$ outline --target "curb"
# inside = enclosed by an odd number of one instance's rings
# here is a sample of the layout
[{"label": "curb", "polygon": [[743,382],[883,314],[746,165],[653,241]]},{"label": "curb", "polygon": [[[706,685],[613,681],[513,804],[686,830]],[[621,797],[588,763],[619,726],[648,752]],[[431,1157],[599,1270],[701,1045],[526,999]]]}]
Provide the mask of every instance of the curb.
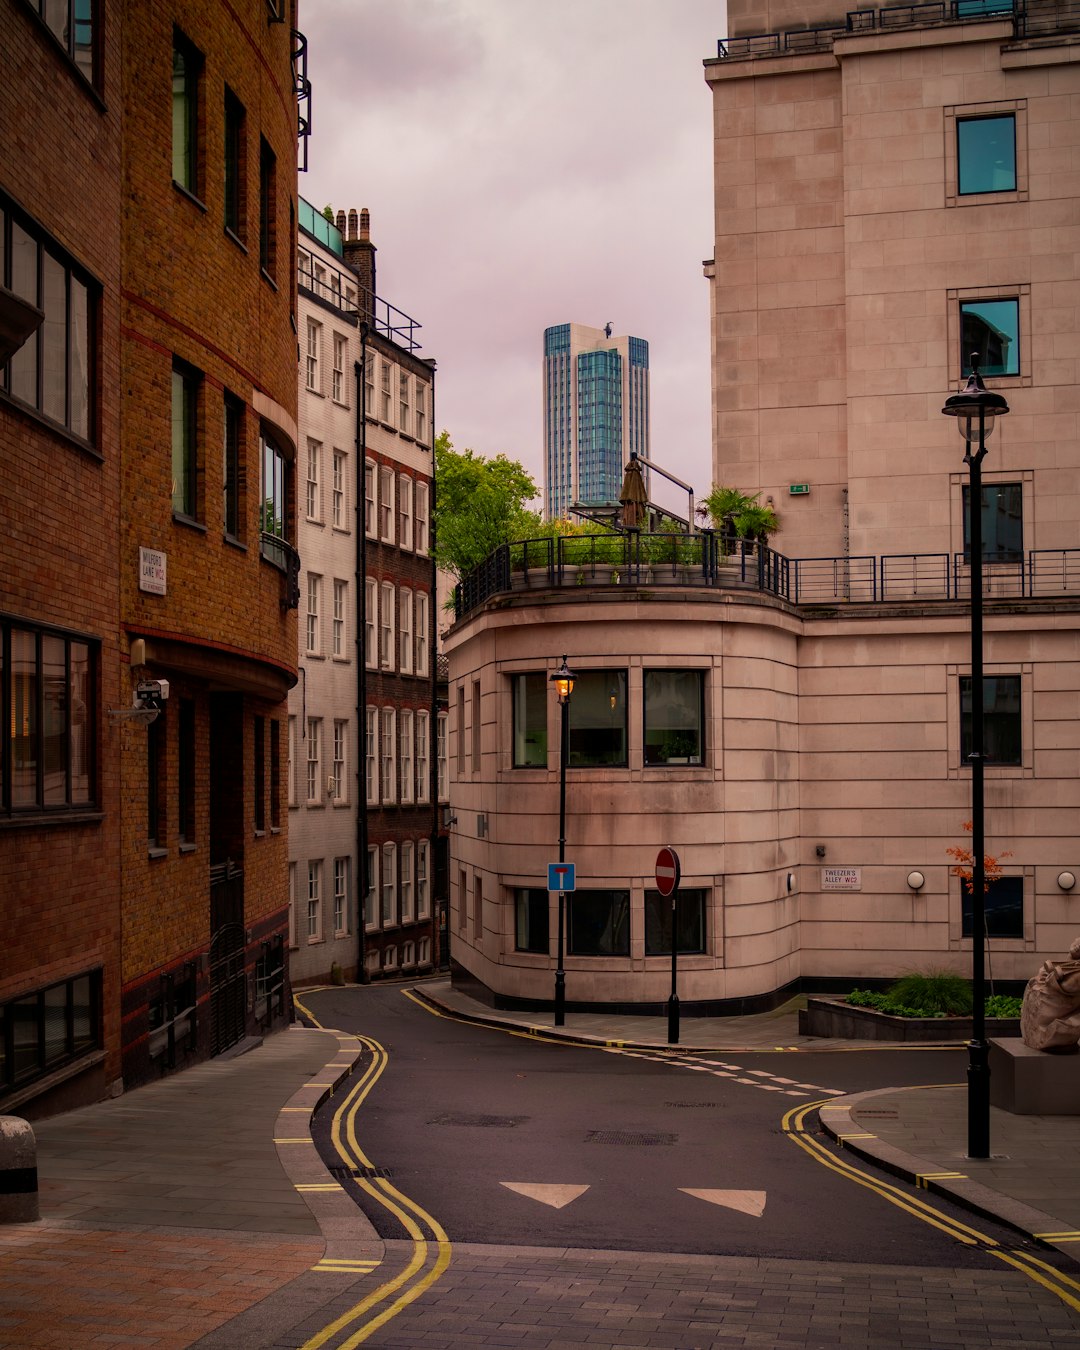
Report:
[{"label": "curb", "polygon": [[1069,1230],[1069,1225],[1060,1220],[967,1177],[960,1176],[884,1141],[854,1120],[853,1113],[865,1104],[885,1095],[895,1095],[897,1088],[889,1087],[838,1098],[818,1112],[822,1128],[837,1144],[892,1175],[949,1200],[971,1212],[998,1222],[1021,1233],[1044,1247],[1053,1249],[1079,1265],[1077,1250],[1055,1242],[1045,1235]]}]

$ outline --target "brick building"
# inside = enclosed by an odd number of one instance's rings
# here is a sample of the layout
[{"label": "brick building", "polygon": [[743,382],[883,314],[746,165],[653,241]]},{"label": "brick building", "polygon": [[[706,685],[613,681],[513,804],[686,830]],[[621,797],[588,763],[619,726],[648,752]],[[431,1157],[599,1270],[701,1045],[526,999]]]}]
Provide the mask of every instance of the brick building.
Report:
[{"label": "brick building", "polygon": [[[16,142],[0,170],[5,288],[45,310],[45,321],[2,369],[0,432],[6,443],[4,565],[0,594],[5,669],[0,877],[8,932],[0,978],[0,1093],[37,1111],[93,1096],[215,1052],[283,1013],[286,916],[285,696],[295,679],[295,291],[293,253],[299,91],[307,91],[293,4],[244,3],[39,5],[3,1],[0,13],[12,63],[3,87],[4,126]],[[27,308],[2,293],[5,337]]]}]

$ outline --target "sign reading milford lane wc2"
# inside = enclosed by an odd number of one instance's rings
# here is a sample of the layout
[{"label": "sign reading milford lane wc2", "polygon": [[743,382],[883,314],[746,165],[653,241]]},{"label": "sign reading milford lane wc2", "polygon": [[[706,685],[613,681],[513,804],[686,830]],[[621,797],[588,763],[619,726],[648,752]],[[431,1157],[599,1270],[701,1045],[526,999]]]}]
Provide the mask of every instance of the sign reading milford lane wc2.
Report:
[{"label": "sign reading milford lane wc2", "polygon": [[822,891],[861,891],[861,868],[822,867],[821,872],[821,880],[820,885]]}]

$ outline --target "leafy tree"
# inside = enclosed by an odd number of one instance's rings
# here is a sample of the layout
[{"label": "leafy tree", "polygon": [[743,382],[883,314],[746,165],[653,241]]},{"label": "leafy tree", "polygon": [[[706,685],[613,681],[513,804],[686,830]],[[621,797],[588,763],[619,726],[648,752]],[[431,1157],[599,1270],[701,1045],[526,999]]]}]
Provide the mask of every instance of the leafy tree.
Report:
[{"label": "leafy tree", "polygon": [[534,537],[540,526],[539,512],[529,510],[527,504],[538,496],[537,485],[521,464],[501,454],[488,459],[468,449],[456,452],[446,430],[436,438],[435,453],[436,486],[434,519],[435,533],[434,555],[439,566],[461,578],[503,544],[526,537]]}]

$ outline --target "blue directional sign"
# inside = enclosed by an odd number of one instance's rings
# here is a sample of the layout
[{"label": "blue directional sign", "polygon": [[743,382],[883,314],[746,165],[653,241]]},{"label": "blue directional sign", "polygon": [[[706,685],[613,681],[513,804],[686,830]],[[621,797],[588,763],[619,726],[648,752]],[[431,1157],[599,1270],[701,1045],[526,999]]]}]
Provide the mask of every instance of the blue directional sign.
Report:
[{"label": "blue directional sign", "polygon": [[575,888],[575,867],[573,863],[562,862],[548,864],[548,882],[547,889],[551,892],[573,892]]}]

